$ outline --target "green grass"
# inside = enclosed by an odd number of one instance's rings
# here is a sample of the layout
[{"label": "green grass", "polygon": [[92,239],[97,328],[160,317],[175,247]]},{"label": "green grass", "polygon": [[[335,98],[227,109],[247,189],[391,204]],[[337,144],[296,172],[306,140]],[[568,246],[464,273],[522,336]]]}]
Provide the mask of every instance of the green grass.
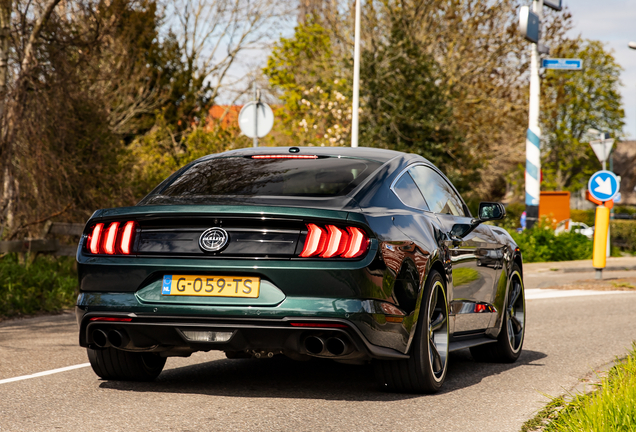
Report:
[{"label": "green grass", "polygon": [[564,404],[562,398],[557,398],[535,417],[524,425],[524,431],[532,430],[548,421],[543,431],[548,432],[583,431],[613,432],[618,431],[636,431],[636,343],[626,360],[618,364],[610,370],[606,377],[601,380],[598,390],[588,394],[580,394],[575,396],[570,403]]},{"label": "green grass", "polygon": [[43,312],[54,312],[72,307],[75,301],[78,286],[77,273],[74,267],[74,257],[62,257],[40,256],[30,265],[19,265],[16,254],[10,254],[0,258],[0,318],[37,314]]}]

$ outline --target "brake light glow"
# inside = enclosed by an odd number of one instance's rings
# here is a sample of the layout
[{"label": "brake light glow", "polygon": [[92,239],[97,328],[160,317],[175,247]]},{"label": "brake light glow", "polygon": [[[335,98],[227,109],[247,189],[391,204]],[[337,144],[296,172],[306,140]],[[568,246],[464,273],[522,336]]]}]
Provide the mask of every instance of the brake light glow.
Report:
[{"label": "brake light glow", "polygon": [[101,251],[99,249],[101,237],[104,225],[103,223],[97,223],[94,228],[92,232],[88,239],[89,249],[93,254],[97,254]]},{"label": "brake light glow", "polygon": [[109,224],[106,229],[104,223],[97,223],[92,229],[87,237],[86,246],[87,250],[93,254],[124,255],[130,255],[133,251],[134,237],[138,226],[137,222],[133,221],[120,222],[116,221]]},{"label": "brake light glow", "polygon": [[134,221],[129,221],[124,225],[123,233],[121,238],[120,249],[122,253],[127,255],[130,254],[134,232],[135,232],[136,224]]},{"label": "brake light glow", "polygon": [[305,258],[318,256],[322,258],[356,258],[364,254],[368,247],[369,240],[364,231],[356,227],[347,227],[344,229],[331,225],[326,225],[324,229],[315,224],[307,224],[308,231],[303,250],[299,256]]},{"label": "brake light glow", "polygon": [[111,223],[106,232],[106,237],[104,243],[104,249],[105,253],[110,255],[115,254],[115,241],[117,236],[119,225],[119,221]]},{"label": "brake light glow", "polygon": [[345,231],[338,228],[332,225],[327,225],[327,229],[329,233],[328,239],[326,247],[324,251],[319,257],[326,258],[331,258],[338,255],[342,254],[345,250],[349,239],[349,235]]},{"label": "brake light glow", "polygon": [[368,244],[368,239],[364,233],[359,228],[353,227],[348,227],[348,229],[351,239],[348,246],[346,252],[342,256],[345,258],[355,258],[361,256],[367,248]]},{"label": "brake light glow", "polygon": [[305,243],[304,248],[300,255],[302,257],[309,257],[320,254],[324,249],[325,242],[327,238],[325,231],[321,228],[314,224],[306,224],[309,231]]},{"label": "brake light glow", "polygon": [[319,157],[316,155],[299,155],[295,154],[297,155],[256,155],[250,156],[254,159],[316,159]]}]

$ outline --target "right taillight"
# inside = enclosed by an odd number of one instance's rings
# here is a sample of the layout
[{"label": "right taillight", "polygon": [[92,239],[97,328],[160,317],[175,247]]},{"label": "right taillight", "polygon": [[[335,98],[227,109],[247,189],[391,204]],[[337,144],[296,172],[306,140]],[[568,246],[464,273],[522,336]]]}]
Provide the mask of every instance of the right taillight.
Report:
[{"label": "right taillight", "polygon": [[315,224],[307,224],[307,230],[308,230],[303,249],[299,256],[305,258],[309,257],[332,258],[357,258],[364,254],[368,247],[369,240],[364,231],[356,227],[349,226],[344,228],[338,227],[334,225],[328,225],[321,227]]},{"label": "right taillight", "polygon": [[117,221],[111,223],[106,227],[104,223],[98,223],[92,229],[87,239],[86,246],[89,252],[93,254],[122,255],[126,255],[131,254],[134,238],[137,228],[137,223],[133,221],[121,222]]}]

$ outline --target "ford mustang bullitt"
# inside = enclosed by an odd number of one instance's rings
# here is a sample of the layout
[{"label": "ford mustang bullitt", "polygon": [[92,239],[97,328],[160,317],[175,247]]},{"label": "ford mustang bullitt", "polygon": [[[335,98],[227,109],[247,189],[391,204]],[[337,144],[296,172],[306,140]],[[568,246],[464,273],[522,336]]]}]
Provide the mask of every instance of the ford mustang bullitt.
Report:
[{"label": "ford mustang bullitt", "polygon": [[271,147],[236,150],[202,157],[178,170],[133,207],[97,210],[87,222],[77,253],[80,290],[76,307],[80,345],[86,348],[92,368],[99,377],[109,380],[152,380],[160,374],[168,356],[187,356],[197,351],[221,350],[230,358],[287,356],[299,360],[316,357],[351,363],[373,362],[377,382],[385,390],[428,394],[440,390],[448,370],[449,352],[468,348],[477,361],[514,362],[522,350],[525,327],[525,308],[521,252],[506,230],[484,222],[504,218],[506,209],[499,203],[483,202],[474,217],[451,182],[432,163],[417,155],[372,148]]}]

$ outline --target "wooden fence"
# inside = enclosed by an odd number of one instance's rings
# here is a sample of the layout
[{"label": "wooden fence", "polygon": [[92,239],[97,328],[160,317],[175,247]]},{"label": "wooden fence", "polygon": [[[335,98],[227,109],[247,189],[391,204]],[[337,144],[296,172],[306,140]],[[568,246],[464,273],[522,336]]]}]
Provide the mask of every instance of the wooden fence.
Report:
[{"label": "wooden fence", "polygon": [[9,252],[21,254],[31,253],[33,256],[39,253],[44,253],[53,254],[59,256],[76,256],[77,244],[71,245],[61,243],[56,239],[45,238],[50,235],[61,235],[75,237],[79,237],[83,234],[84,224],[60,223],[51,223],[49,220],[45,225],[40,238],[36,239],[28,239],[12,241],[0,241],[0,254]]}]

